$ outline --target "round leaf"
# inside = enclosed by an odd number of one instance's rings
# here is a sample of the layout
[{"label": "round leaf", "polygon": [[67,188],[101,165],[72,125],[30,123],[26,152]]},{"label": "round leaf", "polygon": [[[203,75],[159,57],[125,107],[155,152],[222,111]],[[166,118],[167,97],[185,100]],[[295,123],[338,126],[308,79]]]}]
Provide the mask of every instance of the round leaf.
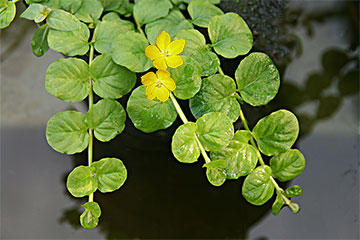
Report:
[{"label": "round leaf", "polygon": [[7,1],[7,6],[5,6],[5,10],[4,8],[0,13],[0,29],[2,29],[8,27],[15,17],[16,13],[16,6],[14,2],[10,1],[8,3]]},{"label": "round leaf", "polygon": [[168,71],[170,72],[172,79],[174,79],[176,86],[174,93],[177,98],[182,99],[188,99],[193,97],[200,90],[201,86],[201,70],[200,66],[197,61],[189,57],[183,57],[184,63],[180,67],[174,68],[169,68]]},{"label": "round leaf", "polygon": [[216,168],[224,169],[226,168],[228,164],[227,161],[223,160],[212,160],[212,161],[207,163],[203,165],[203,167],[207,167],[207,168],[211,167]]},{"label": "round leaf", "polygon": [[211,112],[204,115],[196,121],[197,127],[197,131],[200,142],[201,142],[206,150],[211,151],[217,151],[228,145],[233,137],[234,133],[234,128],[232,123],[228,117],[222,113],[218,112]]},{"label": "round leaf", "polygon": [[82,4],[82,2],[85,0],[60,0],[61,8],[73,14],[77,11],[78,11]]},{"label": "round leaf", "polygon": [[280,78],[279,73],[276,67],[270,58],[266,54],[262,53],[252,53],[242,60],[237,69],[235,73],[235,77],[243,100],[253,106],[258,106],[266,104],[274,98],[278,91],[280,84]]},{"label": "round leaf", "polygon": [[93,105],[86,115],[86,120],[88,127],[94,129],[94,134],[97,139],[103,142],[109,141],[122,132],[125,127],[126,114],[121,104],[115,100],[109,99],[103,99]]},{"label": "round leaf", "polygon": [[218,15],[222,15],[223,11],[219,8],[208,2],[201,0],[192,0],[188,6],[188,11],[193,21],[191,22],[195,25],[206,28],[209,24],[211,18]]},{"label": "round leaf", "polygon": [[285,190],[284,194],[285,196],[290,198],[302,195],[302,189],[299,185],[295,185],[291,187],[289,187],[289,188]]},{"label": "round leaf", "polygon": [[220,186],[225,182],[226,178],[226,174],[224,169],[213,167],[208,167],[206,171],[206,175],[209,182],[214,186]]},{"label": "round leaf", "polygon": [[81,215],[80,218],[80,222],[83,228],[84,227],[86,229],[91,229],[95,228],[98,224],[99,218],[101,214],[101,210],[99,205],[95,202],[88,202],[81,206],[85,209],[84,211]]},{"label": "round leaf", "polygon": [[40,26],[35,32],[33,36],[31,44],[34,55],[38,57],[43,56],[47,51],[49,47],[48,45],[47,38],[49,30],[49,28],[47,24],[43,24],[45,25]]},{"label": "round leaf", "polygon": [[55,114],[48,122],[46,130],[46,137],[49,144],[53,149],[59,152],[63,153],[72,154],[82,152],[88,145],[89,140],[89,136],[87,130],[88,128],[85,122],[85,117],[82,113],[74,111],[66,111]]},{"label": "round leaf", "polygon": [[94,92],[99,96],[103,98],[108,98],[115,99],[120,98],[132,90],[135,85],[136,81],[136,74],[130,71],[124,67],[118,65],[114,63],[110,55],[106,54],[97,57],[91,64],[89,69],[92,79],[94,80],[93,87]]},{"label": "round leaf", "polygon": [[59,9],[53,9],[50,13],[47,18],[47,24],[53,29],[63,31],[71,31],[78,30],[81,28],[81,24],[79,20],[76,17],[69,13],[63,10]]},{"label": "round leaf", "polygon": [[175,132],[173,136],[172,141],[171,148],[174,155],[177,160],[183,163],[191,163],[196,162],[200,155],[200,151],[197,140],[196,139],[196,124],[191,122],[189,122],[180,126]]},{"label": "round leaf", "polygon": [[183,30],[179,32],[176,36],[176,39],[184,39],[185,41],[185,46],[183,52],[180,54],[187,56],[191,56],[192,54],[196,54],[199,49],[205,49],[206,47],[206,42],[205,38],[198,30],[192,29],[186,29],[188,30]]},{"label": "round leaf", "polygon": [[253,40],[251,31],[244,20],[236,13],[225,13],[227,14],[215,16],[211,19],[209,24],[208,31],[210,39],[213,44],[214,50],[220,55],[226,58],[234,58],[240,55],[244,55],[248,53],[252,47]]},{"label": "round leaf", "polygon": [[81,5],[77,12],[75,14],[76,17],[82,21],[86,23],[92,23],[99,19],[103,11],[103,7],[101,2],[98,0],[84,0]]},{"label": "round leaf", "polygon": [[225,114],[230,120],[234,122],[238,119],[240,111],[240,106],[233,94],[236,93],[236,87],[235,83],[233,79],[225,75],[217,74],[204,79],[203,79],[201,88],[194,98],[190,99],[190,109],[195,118],[199,118],[206,113],[213,112],[221,112]]},{"label": "round leaf", "polygon": [[303,171],[305,167],[305,159],[303,155],[299,150],[295,149],[291,149],[286,152],[279,155],[275,156],[270,159],[270,166],[272,170],[273,174],[273,176],[283,182],[288,181],[300,175]]},{"label": "round leaf", "polygon": [[148,41],[142,34],[134,32],[129,31],[119,35],[114,41],[112,45],[112,57],[115,63],[126,67],[130,70],[134,72],[144,72],[148,70],[152,65],[152,63],[150,59],[146,57],[145,53],[145,49],[148,45]]},{"label": "round leaf", "polygon": [[141,25],[149,23],[154,21],[162,17],[164,17],[168,15],[169,11],[173,6],[169,0],[146,0],[144,1],[136,1],[134,6],[134,10],[133,11],[134,17]]},{"label": "round leaf", "polygon": [[90,89],[88,64],[84,61],[80,59],[74,58],[69,58],[65,59],[58,59],[47,68],[45,79],[45,87],[47,91],[51,94],[64,101],[71,102],[80,102],[88,96]]},{"label": "round leaf", "polygon": [[127,171],[122,161],[116,158],[104,158],[100,160],[93,163],[92,165],[95,169],[95,173],[98,184],[98,188],[100,192],[105,193],[114,191],[120,188],[124,183],[127,177]]},{"label": "round leaf", "polygon": [[253,134],[258,143],[259,150],[264,154],[268,156],[276,155],[288,151],[295,142],[297,138],[299,131],[299,125],[296,116],[292,113],[286,110],[279,110],[274,112],[258,121],[256,125],[253,130]]},{"label": "round leaf", "polygon": [[82,197],[90,195],[90,194],[95,192],[97,188],[97,184],[96,180],[94,176],[94,168],[86,166],[80,166],[73,169],[73,170],[68,176],[66,184],[67,186],[68,191],[75,197]]},{"label": "round leaf", "polygon": [[131,95],[128,102],[127,109],[128,114],[134,125],[138,129],[144,132],[148,133],[156,131],[161,129],[165,129],[172,125],[176,119],[177,113],[175,108],[171,101],[162,102],[156,99],[152,100],[147,99],[145,93],[146,86],[140,86],[134,90]]},{"label": "round leaf", "polygon": [[254,205],[261,205],[268,201],[272,196],[274,192],[274,188],[273,184],[270,179],[271,175],[271,168],[267,166],[260,166],[253,171],[245,178],[242,189],[242,193],[245,199],[250,203]]},{"label": "round leaf", "polygon": [[53,29],[50,29],[48,37],[48,43],[50,48],[54,50],[62,53],[68,56],[85,55],[89,49],[89,45],[88,41],[90,34],[90,32],[88,28],[85,24],[81,23],[80,28],[76,30],[70,31],[61,31]]},{"label": "round leaf", "polygon": [[220,61],[217,55],[214,53],[208,50],[204,49],[199,49],[195,54],[191,55],[194,59],[200,63],[201,67],[201,76],[210,76],[214,74],[218,71],[218,69],[220,66]]}]

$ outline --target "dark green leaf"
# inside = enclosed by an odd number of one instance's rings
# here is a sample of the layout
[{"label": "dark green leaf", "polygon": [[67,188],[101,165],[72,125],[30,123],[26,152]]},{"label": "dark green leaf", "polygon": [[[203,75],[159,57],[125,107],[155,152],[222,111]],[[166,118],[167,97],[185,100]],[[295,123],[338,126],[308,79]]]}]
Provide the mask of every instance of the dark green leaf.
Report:
[{"label": "dark green leaf", "polygon": [[141,25],[149,23],[154,21],[162,17],[164,17],[168,15],[169,11],[173,6],[169,0],[146,0],[142,1],[139,1],[135,2],[134,8],[134,12],[133,13],[135,18]]},{"label": "dark green leaf", "polygon": [[303,171],[305,167],[305,159],[301,152],[299,150],[295,149],[291,149],[286,152],[275,156],[270,159],[270,166],[272,170],[273,174],[273,176],[281,181],[288,181],[300,175]]},{"label": "dark green leaf", "polygon": [[16,13],[16,6],[14,2],[7,2],[7,5],[3,7],[5,8],[0,12],[0,29],[2,29],[8,27],[15,17]]},{"label": "dark green leaf", "polygon": [[49,30],[49,28],[47,24],[44,24],[36,30],[33,36],[31,44],[32,48],[32,50],[35,56],[40,57],[44,55],[47,51],[49,47],[48,46],[47,38]]},{"label": "dark green leaf", "polygon": [[289,198],[296,197],[302,195],[302,189],[299,185],[295,185],[291,187],[289,187],[289,188],[285,190],[284,195]]},{"label": "dark green leaf", "polygon": [[225,182],[226,178],[226,174],[224,169],[222,169],[214,167],[208,167],[206,170],[206,175],[209,182],[214,186],[220,186]]},{"label": "dark green leaf", "polygon": [[280,78],[279,73],[276,67],[270,58],[266,54],[262,53],[252,53],[242,60],[237,69],[235,73],[235,77],[243,100],[253,106],[265,105],[274,98],[278,91],[280,84]]},{"label": "dark green leaf", "polygon": [[82,113],[74,111],[66,111],[55,114],[48,122],[46,130],[46,137],[49,144],[53,149],[59,152],[63,153],[72,154],[82,152],[88,145],[89,140],[89,136],[87,130],[88,128],[85,122],[85,117]]},{"label": "dark green leaf", "polygon": [[103,11],[103,7],[100,1],[98,0],[84,0],[81,5],[81,6],[75,14],[76,17],[82,21],[86,23],[93,23],[100,18],[101,15]]},{"label": "dark green leaf", "polygon": [[191,163],[196,162],[198,158],[200,155],[200,151],[197,140],[196,139],[196,124],[191,122],[189,122],[180,126],[175,132],[173,136],[172,141],[171,148],[174,155],[177,160],[184,163]]},{"label": "dark green leaf", "polygon": [[92,107],[86,115],[86,120],[88,127],[94,129],[94,134],[97,139],[103,142],[109,141],[122,132],[125,127],[126,114],[121,104],[115,100],[109,99],[103,99],[98,102],[92,106]]},{"label": "dark green leaf", "polygon": [[192,19],[193,24],[204,28],[208,27],[211,18],[217,15],[222,15],[223,13],[221,9],[206,1],[198,0],[192,0],[188,6],[188,11]]},{"label": "dark green leaf", "polygon": [[86,229],[91,229],[95,228],[98,224],[99,218],[101,214],[101,210],[99,205],[95,202],[88,202],[81,206],[85,209],[84,211],[81,215],[80,218],[80,222],[83,228],[84,227]]},{"label": "dark green leaf", "polygon": [[81,24],[79,20],[76,17],[69,13],[63,10],[59,9],[53,9],[50,13],[47,18],[47,23],[50,27],[50,28],[61,31],[71,31],[78,30],[81,28]]},{"label": "dark green leaf", "polygon": [[22,18],[24,18],[29,20],[33,20],[37,23],[43,22],[50,12],[52,10],[48,8],[47,7],[37,3],[33,3],[29,5],[29,7],[19,16]]},{"label": "dark green leaf", "polygon": [[259,150],[264,154],[268,156],[273,156],[285,152],[290,149],[295,142],[297,138],[299,131],[299,125],[296,116],[292,113],[286,110],[279,110],[274,112],[258,121],[256,125],[253,130],[253,134],[258,143]]},{"label": "dark green leaf", "polygon": [[281,194],[277,194],[276,200],[274,202],[272,206],[272,211],[273,215],[277,216],[281,210],[284,204],[284,201]]},{"label": "dark green leaf", "polygon": [[66,184],[67,186],[68,191],[75,197],[82,197],[90,195],[90,194],[95,192],[97,188],[97,181],[96,183],[94,168],[92,167],[84,166],[80,166],[73,169],[73,170],[68,176]]},{"label": "dark green leaf", "polygon": [[250,203],[254,205],[261,205],[267,202],[272,196],[274,192],[274,188],[273,184],[270,179],[271,175],[271,168],[267,166],[260,166],[250,173],[245,179],[242,189],[242,193],[245,199]]},{"label": "dark green leaf", "polygon": [[132,93],[129,99],[127,107],[127,111],[129,116],[136,128],[142,131],[147,133],[156,131],[161,129],[165,129],[172,125],[175,120],[176,120],[177,114],[176,110],[172,102],[168,99],[166,102],[162,102],[156,99],[152,100],[147,99],[145,92],[146,86],[138,86]]}]

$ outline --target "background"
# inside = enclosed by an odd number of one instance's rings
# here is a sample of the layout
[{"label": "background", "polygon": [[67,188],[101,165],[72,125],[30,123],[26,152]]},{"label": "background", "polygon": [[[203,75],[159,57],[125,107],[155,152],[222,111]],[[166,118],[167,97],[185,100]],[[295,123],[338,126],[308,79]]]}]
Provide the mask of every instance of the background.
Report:
[{"label": "background", "polygon": [[[272,111],[283,108],[296,112],[301,125],[301,134],[295,146],[304,153],[307,163],[304,173],[287,185],[302,185],[303,195],[294,199],[301,205],[301,211],[296,215],[286,208],[276,217],[271,214],[271,206],[273,199],[263,206],[257,207],[248,204],[241,195],[242,180],[228,181],[220,188],[213,187],[207,182],[201,160],[197,164],[187,165],[178,163],[170,152],[171,135],[180,124],[179,119],[170,129],[146,135],[135,129],[128,119],[124,133],[108,143],[94,142],[95,159],[110,156],[118,157],[124,161],[129,173],[126,183],[120,190],[110,194],[95,193],[95,199],[101,204],[102,212],[99,226],[93,230],[85,230],[80,227],[78,218],[82,211],[80,205],[86,200],[72,198],[65,188],[66,175],[76,166],[86,163],[86,155],[82,154],[71,156],[57,153],[48,146],[45,137],[46,122],[55,113],[70,109],[86,112],[87,106],[83,103],[71,104],[62,102],[46,92],[44,86],[45,72],[49,64],[63,56],[50,50],[45,56],[38,58],[31,54],[31,38],[37,27],[34,23],[18,18],[5,30],[1,30],[1,140],[0,144],[1,158],[1,239],[66,239],[167,238],[306,239],[359,239],[359,58],[359,1],[271,1],[264,0],[222,1],[220,7],[225,11],[235,11],[245,19],[254,33],[255,42],[253,51],[261,51],[271,56],[281,72],[281,86],[278,96],[267,107],[253,108],[244,106],[251,127],[259,119]],[[225,74],[232,76],[241,58],[229,61],[221,59]],[[18,12],[22,12],[23,6],[18,2]],[[127,104],[124,98],[122,104]]]}]

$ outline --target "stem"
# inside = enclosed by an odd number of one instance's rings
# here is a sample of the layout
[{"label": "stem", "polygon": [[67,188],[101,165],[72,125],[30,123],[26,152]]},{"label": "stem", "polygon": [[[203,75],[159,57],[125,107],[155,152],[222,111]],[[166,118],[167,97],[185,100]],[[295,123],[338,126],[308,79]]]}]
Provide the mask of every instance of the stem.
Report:
[{"label": "stem", "polygon": [[134,16],[134,20],[136,24],[138,31],[146,37],[146,36],[143,30],[142,29],[140,24],[136,18]]},{"label": "stem", "polygon": [[288,206],[290,206],[291,202],[283,193],[285,191],[280,187],[272,176],[270,176],[270,178],[278,194],[280,194],[283,199]]},{"label": "stem", "polygon": [[[176,99],[172,93],[171,91],[170,93],[170,97],[176,110],[184,124],[189,122],[186,117],[179,104]],[[212,162],[211,161],[207,154],[205,149],[202,145],[196,134],[195,137],[195,138],[197,142],[200,149],[202,155],[206,163]]]},{"label": "stem", "polygon": [[[88,155],[88,164],[89,168],[92,164],[93,160],[93,129],[90,128],[88,131],[89,135]],[[93,89],[92,91],[93,85],[92,80],[93,79],[89,78],[90,86],[90,90],[88,99],[89,103],[89,109],[90,111],[93,105]],[[91,44],[89,58],[89,66],[91,65],[94,55],[94,48],[93,44]],[[93,202],[93,199],[94,197],[92,192],[89,196],[88,201],[89,202]]]},{"label": "stem", "polygon": [[218,68],[218,70],[221,75],[225,75],[220,65]]}]

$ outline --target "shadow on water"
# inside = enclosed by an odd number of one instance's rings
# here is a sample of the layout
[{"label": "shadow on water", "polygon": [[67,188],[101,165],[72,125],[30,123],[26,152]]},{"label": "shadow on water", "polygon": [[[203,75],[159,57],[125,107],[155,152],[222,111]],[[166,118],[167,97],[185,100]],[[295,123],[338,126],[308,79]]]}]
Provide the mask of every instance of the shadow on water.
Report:
[{"label": "shadow on water", "polygon": [[[128,170],[128,178],[124,186],[119,190],[109,194],[95,193],[95,200],[101,204],[102,214],[98,228],[108,239],[127,238],[246,238],[249,229],[267,214],[271,207],[272,200],[260,208],[247,203],[241,195],[242,179],[235,181],[228,181],[219,188],[211,186],[207,181],[201,160],[195,164],[188,165],[177,163],[170,151],[171,137],[176,128],[181,124],[179,120],[169,129],[151,134],[145,134],[135,129],[128,118],[125,131],[114,140],[108,143],[95,142],[94,159],[98,160],[104,157],[117,157],[123,160]],[[334,17],[344,19],[349,22],[347,25],[353,34],[348,43],[348,49],[330,48],[323,52],[321,60],[321,69],[310,73],[304,83],[298,84],[283,78],[278,96],[268,105],[254,109],[244,105],[250,125],[254,126],[258,119],[275,110],[285,108],[295,112],[299,118],[301,130],[300,138],[310,133],[317,122],[330,118],[337,112],[345,98],[359,93],[359,56],[349,53],[358,47],[358,21],[358,9],[358,2],[344,2],[337,8],[327,12],[308,13],[300,9],[289,8],[288,1],[237,1],[223,0],[221,6],[226,11],[236,11],[246,19],[254,34],[254,50],[268,53],[279,67],[280,72],[283,76],[287,67],[294,59],[302,56],[302,42],[293,29],[301,25],[309,38],[315,34],[313,25]],[[67,193],[74,202],[74,207],[65,210],[58,222],[72,225],[75,229],[80,227],[79,216],[82,210],[80,206],[86,199],[74,199]],[[241,58],[230,60],[222,60],[224,72],[233,74]],[[87,164],[86,152],[73,157],[74,167]],[[306,104],[313,104],[315,109],[313,114],[302,114],[299,109]],[[186,110],[186,116],[191,116],[186,102],[180,102]],[[120,101],[126,106],[126,97]],[[66,178],[67,172],[64,176],[64,184]],[[240,127],[239,121],[235,126]]]}]

